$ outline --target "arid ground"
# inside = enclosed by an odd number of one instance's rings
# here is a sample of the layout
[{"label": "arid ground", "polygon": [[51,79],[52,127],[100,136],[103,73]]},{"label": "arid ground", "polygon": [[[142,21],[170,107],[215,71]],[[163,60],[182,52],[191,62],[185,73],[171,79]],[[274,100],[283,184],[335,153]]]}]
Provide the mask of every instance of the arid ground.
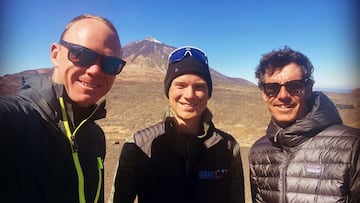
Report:
[{"label": "arid ground", "polygon": [[[166,64],[168,55],[175,47],[145,39],[128,44],[124,48],[124,58],[128,63],[116,80],[113,87],[107,96],[107,118],[98,122],[103,128],[106,134],[107,144],[107,155],[105,161],[105,195],[107,200],[112,184],[115,169],[122,146],[127,137],[131,136],[135,131],[156,123],[162,120],[163,112],[167,104],[162,82],[167,68]],[[209,101],[208,105],[214,116],[213,121],[218,128],[233,135],[241,146],[242,159],[244,168],[246,196],[247,202],[251,202],[250,198],[248,176],[248,160],[247,155],[249,147],[265,132],[270,116],[261,97],[260,91],[254,84],[241,78],[230,78],[210,68],[214,85],[212,97]],[[351,93],[344,94],[334,93],[326,93],[335,103],[345,124],[355,127],[360,128],[360,89],[356,89]],[[0,94],[10,94],[19,90],[22,75],[45,74],[50,76],[53,69],[47,68],[33,70],[28,70],[17,74],[0,77]]]},{"label": "arid ground", "polygon": [[[167,100],[164,94],[162,83],[159,81],[146,82],[142,83],[142,78],[139,78],[139,82],[135,82],[122,79],[127,78],[124,72],[125,76],[117,80],[114,87],[107,97],[108,114],[107,118],[100,121],[99,123],[106,132],[107,140],[107,154],[105,162],[106,171],[105,178],[105,193],[107,201],[111,188],[115,170],[122,145],[127,137],[131,136],[135,131],[155,123],[162,119],[163,111],[167,104]],[[269,118],[269,114],[264,104],[259,91],[255,86],[238,86],[218,83],[214,87],[213,96],[209,101],[208,105],[214,116],[214,122],[217,127],[232,134],[237,140],[240,143],[245,176],[246,180],[245,185],[247,202],[251,202],[249,190],[248,167],[248,150],[255,140],[264,134]],[[360,128],[360,99],[359,94],[350,94],[326,93],[334,102],[337,106],[345,124]]]}]

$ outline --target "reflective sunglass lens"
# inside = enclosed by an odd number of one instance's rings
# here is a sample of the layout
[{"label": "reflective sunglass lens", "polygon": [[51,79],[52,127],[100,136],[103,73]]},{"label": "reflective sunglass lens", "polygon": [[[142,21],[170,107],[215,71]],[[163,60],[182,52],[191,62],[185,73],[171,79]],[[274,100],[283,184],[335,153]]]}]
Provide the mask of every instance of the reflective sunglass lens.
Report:
[{"label": "reflective sunglass lens", "polygon": [[207,58],[203,53],[198,50],[196,50],[192,52],[193,56],[193,57],[198,59],[204,63],[206,64],[208,63]]},{"label": "reflective sunglass lens", "polygon": [[[96,52],[95,53],[94,51],[81,47],[74,46],[69,49],[69,53],[68,57],[70,61],[74,63],[76,65],[82,67],[86,67],[86,68],[94,64],[99,56]],[[125,61],[115,57],[105,56],[101,56],[102,65],[101,66],[102,71],[108,74],[115,75],[121,72],[122,69],[125,64]]]},{"label": "reflective sunglass lens", "polygon": [[97,53],[90,50],[79,47],[74,46],[69,49],[69,54],[68,56],[70,61],[71,61],[75,64],[82,67],[88,67],[93,64],[94,64],[98,56],[97,57]]},{"label": "reflective sunglass lens", "polygon": [[60,44],[61,44],[67,48],[68,48],[68,58],[74,65],[82,67],[87,68],[96,63],[96,60],[100,59],[101,63],[101,68],[104,73],[114,75],[119,74],[123,68],[126,63],[125,61],[119,58],[111,56],[107,56],[99,54],[96,52],[92,50],[85,47],[67,42],[63,40],[60,40]]},{"label": "reflective sunglass lens", "polygon": [[171,54],[169,59],[170,63],[176,62],[181,60],[185,57],[185,53],[186,49],[184,48],[182,49],[180,49],[176,51]]},{"label": "reflective sunglass lens", "polygon": [[290,81],[285,84],[285,86],[288,92],[293,95],[298,94],[300,93],[304,86],[303,82],[301,81]]},{"label": "reflective sunglass lens", "polygon": [[282,86],[285,86],[286,90],[292,95],[299,95],[304,87],[304,81],[302,80],[293,80],[295,81],[291,81],[284,83],[286,84],[272,83],[265,83],[263,86],[265,94],[270,97],[274,97],[277,96]]},{"label": "reflective sunglass lens", "polygon": [[125,61],[123,61],[117,58],[113,57],[103,57],[102,64],[102,69],[105,73],[115,75],[121,72],[122,69],[125,64]]},{"label": "reflective sunglass lens", "polygon": [[208,63],[206,55],[200,50],[196,48],[190,47],[185,47],[177,50],[176,50],[170,54],[169,61],[171,63],[177,62],[183,59],[187,56],[191,56],[192,57],[198,61],[207,65]]},{"label": "reflective sunglass lens", "polygon": [[269,96],[276,96],[279,92],[281,87],[280,84],[274,83],[270,83],[268,84],[264,84],[264,90],[266,95]]}]

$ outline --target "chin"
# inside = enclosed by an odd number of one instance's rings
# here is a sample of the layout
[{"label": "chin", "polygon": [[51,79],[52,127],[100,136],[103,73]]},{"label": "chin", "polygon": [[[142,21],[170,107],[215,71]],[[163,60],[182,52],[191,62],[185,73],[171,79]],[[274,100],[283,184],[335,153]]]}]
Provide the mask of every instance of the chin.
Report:
[{"label": "chin", "polygon": [[94,99],[96,98],[87,96],[86,97],[82,97],[77,99],[78,100],[74,100],[74,102],[81,106],[82,106],[86,107],[96,103],[98,101]]},{"label": "chin", "polygon": [[274,119],[278,125],[283,126],[281,127],[286,127],[293,124],[295,121],[295,119],[288,119],[290,118],[284,119],[274,118]]},{"label": "chin", "polygon": [[183,120],[190,120],[198,117],[198,114],[194,113],[184,113],[186,114],[182,114],[181,116]]}]

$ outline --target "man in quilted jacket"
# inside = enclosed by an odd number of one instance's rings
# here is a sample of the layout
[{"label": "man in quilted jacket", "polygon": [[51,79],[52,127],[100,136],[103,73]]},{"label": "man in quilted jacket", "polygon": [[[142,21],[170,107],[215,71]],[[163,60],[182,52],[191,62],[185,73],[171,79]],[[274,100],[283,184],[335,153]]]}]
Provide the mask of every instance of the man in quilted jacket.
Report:
[{"label": "man in quilted jacket", "polygon": [[274,50],[262,56],[255,73],[262,96],[269,110],[271,117],[265,136],[256,141],[250,150],[249,156],[250,164],[250,179],[253,202],[267,202],[271,203],[296,202],[328,203],[337,202],[360,202],[360,162],[359,158],[360,146],[360,130],[344,126],[335,105],[324,93],[312,91],[314,81],[312,77],[313,66],[308,58],[303,54],[287,47],[278,50]]}]

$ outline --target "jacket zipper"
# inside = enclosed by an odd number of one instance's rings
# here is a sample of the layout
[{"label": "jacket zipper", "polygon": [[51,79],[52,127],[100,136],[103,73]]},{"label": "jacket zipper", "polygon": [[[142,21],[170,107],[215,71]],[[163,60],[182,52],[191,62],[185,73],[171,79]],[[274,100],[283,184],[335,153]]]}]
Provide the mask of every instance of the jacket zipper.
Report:
[{"label": "jacket zipper", "polygon": [[286,199],[286,194],[287,182],[287,178],[286,180],[287,175],[286,175],[288,167],[290,160],[290,154],[286,152],[285,151],[286,156],[286,160],[284,164],[284,168],[283,168],[281,176],[282,182],[282,189],[281,187],[282,196],[281,194],[282,201],[279,202],[287,202],[285,201]]},{"label": "jacket zipper", "polygon": [[[77,132],[83,124],[87,122],[95,113],[98,109],[100,105],[85,119],[77,126],[73,133],[71,133],[68,120],[67,113],[66,111],[64,102],[63,97],[59,97],[59,101],[64,122],[63,121],[67,136],[70,142],[70,146],[72,151],[72,154],[74,165],[75,166],[78,178],[78,188],[79,202],[82,203],[86,203],[84,188],[84,178],[81,166],[78,155],[78,147],[76,143],[75,136]],[[98,185],[96,195],[93,203],[97,203],[100,195],[102,182],[102,176],[103,162],[101,158],[102,157],[97,157],[98,175]]]}]

